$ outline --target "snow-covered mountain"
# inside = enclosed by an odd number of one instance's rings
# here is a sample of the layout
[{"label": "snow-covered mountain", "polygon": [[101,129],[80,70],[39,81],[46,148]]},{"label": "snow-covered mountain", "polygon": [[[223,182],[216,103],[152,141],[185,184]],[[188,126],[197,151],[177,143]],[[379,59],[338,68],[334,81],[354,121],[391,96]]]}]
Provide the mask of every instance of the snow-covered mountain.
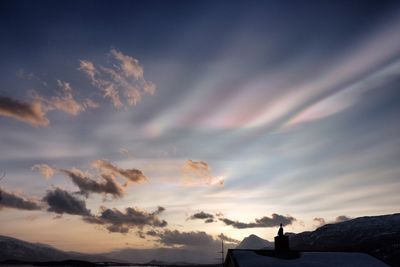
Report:
[{"label": "snow-covered mountain", "polygon": [[86,254],[75,252],[66,252],[55,248],[51,246],[46,244],[26,242],[18,239],[6,236],[0,236],[0,261],[9,260],[32,261],[58,261],[70,259],[93,261],[103,261],[110,260],[110,258],[107,258],[101,255],[90,254]]},{"label": "snow-covered mountain", "polygon": [[361,217],[335,224],[328,224],[320,227],[314,231],[310,232],[305,232],[297,234],[288,234],[290,237],[290,245],[291,249],[299,250],[326,251],[359,251],[368,253],[388,263],[393,266],[400,266],[400,213],[388,215]]},{"label": "snow-covered mountain", "polygon": [[237,249],[255,249],[272,248],[274,247],[274,243],[267,240],[261,238],[256,235],[253,234],[243,239],[240,243],[236,248]]}]

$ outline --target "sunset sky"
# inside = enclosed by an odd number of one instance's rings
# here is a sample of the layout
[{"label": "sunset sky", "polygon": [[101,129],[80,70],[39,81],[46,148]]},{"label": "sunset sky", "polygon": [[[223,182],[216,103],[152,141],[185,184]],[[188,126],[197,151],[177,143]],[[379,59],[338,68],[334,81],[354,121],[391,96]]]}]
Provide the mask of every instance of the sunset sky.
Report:
[{"label": "sunset sky", "polygon": [[61,249],[85,252],[102,252],[125,247],[168,247],[217,242],[221,233],[226,242],[234,244],[252,233],[272,241],[281,222],[290,233],[312,230],[323,224],[361,216],[400,212],[400,3],[395,1],[152,1],[0,1],[0,169],[2,200],[0,204],[0,234],[35,242],[47,243]]}]

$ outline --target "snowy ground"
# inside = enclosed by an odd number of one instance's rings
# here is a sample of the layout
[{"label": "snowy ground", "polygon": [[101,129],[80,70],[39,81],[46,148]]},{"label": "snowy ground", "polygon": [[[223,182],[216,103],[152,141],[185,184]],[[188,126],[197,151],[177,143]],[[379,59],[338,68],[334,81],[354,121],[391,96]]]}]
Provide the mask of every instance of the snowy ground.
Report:
[{"label": "snowy ground", "polygon": [[361,266],[376,267],[388,267],[388,265],[373,257],[366,254],[360,253],[330,252],[302,252],[300,258],[289,260],[259,255],[252,251],[244,251],[237,250],[232,252],[234,257],[235,257],[239,267],[272,267],[276,266],[283,267],[295,267],[299,266],[316,267],[357,267]]}]

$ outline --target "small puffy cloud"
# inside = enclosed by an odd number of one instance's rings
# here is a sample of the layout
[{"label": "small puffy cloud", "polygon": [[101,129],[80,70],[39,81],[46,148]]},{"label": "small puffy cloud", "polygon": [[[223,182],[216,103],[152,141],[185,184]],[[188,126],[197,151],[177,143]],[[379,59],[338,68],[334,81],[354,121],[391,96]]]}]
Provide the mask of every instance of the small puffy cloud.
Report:
[{"label": "small puffy cloud", "polygon": [[66,191],[59,188],[55,188],[57,189],[47,191],[47,194],[43,197],[43,201],[48,204],[49,208],[46,210],[60,214],[65,214],[63,213],[75,215],[89,216],[91,211],[87,209],[85,201],[78,198]]},{"label": "small puffy cloud", "polygon": [[338,223],[346,221],[351,220],[351,218],[347,216],[343,215],[336,217],[335,221],[334,222],[334,223]]},{"label": "small puffy cloud", "polygon": [[157,216],[166,209],[162,207],[158,207],[156,211],[152,212],[148,212],[140,210],[136,208],[129,207],[124,210],[126,211],[121,211],[116,208],[112,209],[101,207],[100,214],[97,216],[90,216],[83,218],[86,222],[90,223],[103,225],[111,232],[127,233],[130,229],[135,228],[142,229],[147,226],[152,227],[156,227],[161,228],[167,226],[167,222],[164,220],[162,220]]},{"label": "small puffy cloud", "polygon": [[211,185],[215,185],[224,186],[224,177],[216,177],[211,174],[211,169],[207,162],[203,161],[195,161],[188,159],[182,169],[182,173],[184,177],[184,181],[185,185],[192,186],[206,185],[207,186]]},{"label": "small puffy cloud", "polygon": [[232,220],[227,218],[219,218],[219,220],[226,224],[238,229],[255,228],[263,228],[274,227],[279,226],[282,222],[282,225],[289,225],[293,223],[293,222],[297,220],[293,217],[288,215],[288,216],[281,215],[274,213],[271,217],[265,216],[261,218],[257,219],[255,219],[255,222],[246,223]]},{"label": "small puffy cloud", "polygon": [[69,169],[71,170],[65,169],[59,169],[59,172],[66,174],[72,181],[80,190],[80,193],[88,197],[88,195],[92,193],[109,194],[115,198],[123,197],[124,192],[124,188],[117,182],[113,176],[105,174],[100,174],[100,180],[102,181],[92,179],[90,174],[86,172],[86,173],[76,168]]},{"label": "small puffy cloud", "polygon": [[133,169],[123,169],[105,160],[97,160],[92,162],[92,166],[97,169],[98,169],[102,172],[113,175],[118,176],[120,176],[126,179],[131,182],[138,183],[147,181],[147,177],[143,174],[143,172],[137,169],[131,168]]},{"label": "small puffy cloud", "polygon": [[127,149],[125,148],[121,148],[119,151],[121,154],[129,158],[133,158],[133,156],[131,152]]},{"label": "small puffy cloud", "polygon": [[3,189],[0,189],[0,209],[3,208],[11,208],[23,210],[40,210],[41,208],[38,202],[35,201],[27,198],[16,193],[10,192]]},{"label": "small puffy cloud", "polygon": [[205,223],[210,223],[214,222],[214,215],[209,213],[207,213],[203,211],[196,213],[192,215],[187,219],[191,220],[195,220],[197,219],[204,220]]},{"label": "small puffy cloud", "polygon": [[34,170],[39,171],[42,175],[44,177],[47,179],[49,179],[55,175],[56,169],[53,168],[46,164],[37,164],[33,166],[32,165],[32,170]]},{"label": "small puffy cloud", "polygon": [[115,108],[121,108],[135,105],[141,101],[143,94],[148,94],[153,95],[156,88],[153,83],[145,80],[143,68],[139,64],[138,60],[115,49],[111,49],[109,54],[111,61],[106,66],[96,65],[94,63],[87,60],[81,60],[79,69],[86,74],[92,84],[101,91],[104,98],[109,98],[112,102]]},{"label": "small puffy cloud", "polygon": [[326,223],[325,219],[324,218],[316,217],[318,218],[314,218],[313,221],[317,223],[319,227],[320,226],[325,225]]},{"label": "small puffy cloud", "polygon": [[158,236],[158,232],[154,230],[149,230],[146,232],[146,235],[151,236],[155,237],[153,236]]},{"label": "small puffy cloud", "polygon": [[32,125],[35,126],[49,126],[49,121],[46,116],[46,113],[41,102],[39,100],[35,100],[31,103],[22,102],[13,98],[0,96],[0,116],[4,116],[13,118]]}]

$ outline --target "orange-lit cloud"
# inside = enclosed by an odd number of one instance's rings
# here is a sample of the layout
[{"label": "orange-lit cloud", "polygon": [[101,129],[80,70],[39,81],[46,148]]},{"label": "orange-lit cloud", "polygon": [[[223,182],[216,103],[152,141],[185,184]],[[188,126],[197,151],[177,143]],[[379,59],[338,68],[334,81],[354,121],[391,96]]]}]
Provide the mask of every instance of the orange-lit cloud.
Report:
[{"label": "orange-lit cloud", "polygon": [[120,176],[126,179],[130,182],[139,183],[147,181],[148,179],[143,173],[143,172],[137,169],[131,168],[133,169],[123,169],[105,160],[94,160],[91,165],[95,168],[99,170],[103,173],[112,174],[110,175]]},{"label": "orange-lit cloud", "polygon": [[0,189],[0,209],[3,208],[11,208],[23,210],[40,210],[41,208],[40,204],[36,201],[25,197],[19,194],[12,192],[7,191],[3,189]]},{"label": "orange-lit cloud", "polygon": [[115,49],[111,49],[109,54],[114,61],[113,63],[107,66],[97,65],[87,60],[81,60],[79,69],[86,74],[93,86],[101,90],[104,98],[110,98],[115,108],[121,108],[135,105],[141,101],[143,93],[153,95],[155,92],[156,86],[151,82],[145,80],[143,68],[139,64],[138,60]]},{"label": "orange-lit cloud", "polygon": [[224,186],[224,177],[217,177],[212,175],[210,167],[207,162],[203,161],[195,161],[188,159],[182,169],[182,174],[184,178],[184,184],[188,186],[192,186],[207,185],[205,186],[213,185]]},{"label": "orange-lit cloud", "polygon": [[34,126],[49,126],[49,121],[47,117],[46,118],[46,113],[41,102],[36,100],[31,103],[22,102],[13,98],[0,96],[0,115],[2,116],[11,117],[18,120],[28,123]]}]

